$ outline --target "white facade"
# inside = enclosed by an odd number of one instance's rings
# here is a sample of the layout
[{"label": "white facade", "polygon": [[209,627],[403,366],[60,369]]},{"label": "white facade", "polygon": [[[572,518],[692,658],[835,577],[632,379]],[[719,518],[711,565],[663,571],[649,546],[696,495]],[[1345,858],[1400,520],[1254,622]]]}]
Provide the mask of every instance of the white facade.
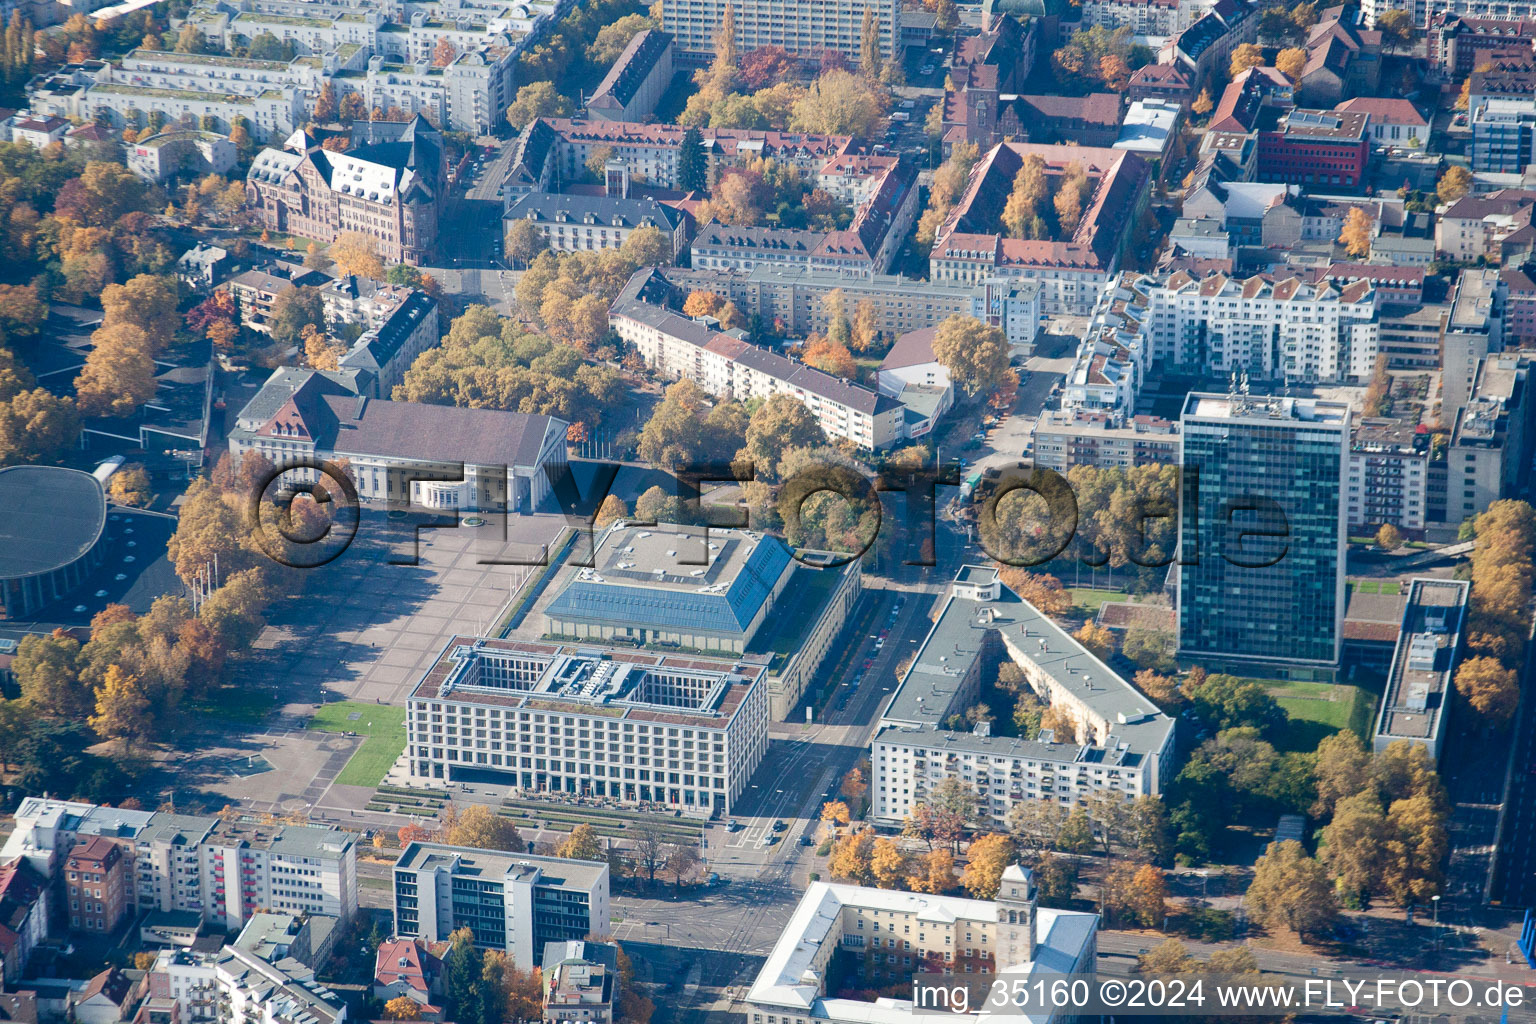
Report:
[{"label": "white facade", "polygon": [[735,15],[737,48],[743,53],[769,45],[779,46],[793,53],[809,55],[832,49],[856,62],[860,56],[861,28],[865,9],[873,10],[879,24],[882,54],[889,57],[895,54],[901,6],[893,0],[802,0],[788,9],[771,0],[665,0],[662,10],[662,28],[673,35],[678,53],[702,61],[714,52],[714,37],[728,6]]},{"label": "white facade", "polygon": [[690,379],[711,394],[743,401],[787,393],[804,403],[830,439],[845,439],[865,449],[886,448],[904,438],[904,411],[899,402],[719,332],[709,326],[645,300],[641,293],[652,271],[639,271],[609,309],[609,325],[655,370],[667,376]]},{"label": "white facade", "polygon": [[1146,344],[1147,357],[1157,363],[1198,367],[1211,374],[1246,373],[1256,379],[1286,379],[1300,383],[1325,383],[1367,379],[1373,371],[1378,349],[1377,294],[1367,280],[1338,288],[1328,284],[1309,285],[1297,279],[1231,278],[1219,274],[1200,280],[1181,272],[1165,278],[1141,277],[1132,286],[1143,296],[1144,314],[1139,331]]},{"label": "white facade", "polygon": [[[959,777],[978,795],[976,820],[1002,828],[1012,806],[1026,800],[1048,801],[1070,808],[1099,793],[1121,794],[1126,800],[1161,792],[1173,764],[1174,724],[1155,705],[1037,609],[1003,587],[994,570],[969,565],[962,569],[905,677],[883,711],[871,748],[870,818],[881,823],[900,823],[944,778]],[[945,728],[950,716],[975,703],[979,693],[982,649],[988,633],[997,638],[1032,690],[1072,722],[1071,736],[1044,731],[1036,741],[994,736],[985,727],[970,733]]]},{"label": "white facade", "polygon": [[[664,803],[705,814],[728,813],[766,752],[770,709],[765,667],[749,661],[734,662],[697,656],[678,656],[553,644],[533,645],[457,638],[442,653],[437,665],[450,667],[444,680],[431,670],[411,694],[407,724],[409,769],[413,777],[452,781],[486,776],[531,792],[548,791],[605,796],[627,803]],[[564,673],[574,673],[595,686],[591,694],[566,688]]]},{"label": "white facade", "polygon": [[577,940],[610,933],[609,869],[606,863],[453,846],[444,844],[413,842],[404,849],[393,868],[395,931],[401,938],[418,938],[430,943],[449,941],[452,931],[469,924],[477,947],[505,952],[514,967],[529,972],[540,965],[545,942]]}]

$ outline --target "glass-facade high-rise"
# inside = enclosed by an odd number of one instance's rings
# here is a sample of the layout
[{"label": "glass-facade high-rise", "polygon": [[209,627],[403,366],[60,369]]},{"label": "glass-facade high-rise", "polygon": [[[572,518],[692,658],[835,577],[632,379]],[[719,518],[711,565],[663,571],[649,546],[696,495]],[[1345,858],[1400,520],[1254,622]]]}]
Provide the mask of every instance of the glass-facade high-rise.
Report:
[{"label": "glass-facade high-rise", "polygon": [[1189,394],[1181,417],[1183,477],[1181,500],[1178,614],[1179,652],[1195,660],[1240,671],[1243,661],[1291,667],[1284,675],[1324,675],[1340,658],[1344,606],[1345,499],[1349,430],[1349,406],[1307,398]]}]

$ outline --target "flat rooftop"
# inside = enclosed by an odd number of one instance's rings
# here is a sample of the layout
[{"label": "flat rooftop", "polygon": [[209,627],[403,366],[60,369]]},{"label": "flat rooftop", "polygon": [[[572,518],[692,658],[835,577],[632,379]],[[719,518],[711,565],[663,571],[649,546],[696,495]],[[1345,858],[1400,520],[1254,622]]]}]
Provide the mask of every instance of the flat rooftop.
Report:
[{"label": "flat rooftop", "polygon": [[1230,394],[1190,393],[1186,398],[1182,419],[1229,420],[1255,422],[1291,421],[1300,424],[1341,426],[1347,423],[1349,416],[1348,404],[1293,397],[1254,397]]},{"label": "flat rooftop", "polygon": [[1411,581],[1376,734],[1381,740],[1409,739],[1431,744],[1436,741],[1443,725],[1445,705],[1456,663],[1462,620],[1471,585],[1465,581],[1423,578]]},{"label": "flat rooftop", "polygon": [[101,536],[106,520],[106,499],[101,485],[92,474],[72,469],[42,466],[16,466],[0,469],[0,579],[25,577],[48,572],[69,565],[89,552]]},{"label": "flat rooftop", "polygon": [[536,872],[541,884],[588,890],[594,887],[608,870],[606,863],[521,853],[515,853],[424,842],[412,842],[402,852],[395,865],[396,870],[418,871],[429,868],[442,868],[460,876],[476,876],[492,881],[530,877]]},{"label": "flat rooftop", "polygon": [[[1002,585],[996,600],[973,600],[950,593],[905,678],[895,690],[881,717],[881,725],[936,730],[960,708],[952,707],[961,682],[991,633],[998,633],[1008,643],[1026,652],[1029,658],[1094,713],[1110,724],[1110,742],[1103,748],[1067,743],[1048,744],[1007,737],[982,737],[958,731],[944,732],[942,740],[933,736],[913,737],[913,742],[954,744],[959,748],[1002,754],[1100,761],[1130,766],[1161,750],[1175,724],[1153,702],[1087,650],[1046,615]],[[904,737],[882,730],[878,738],[900,743]]]},{"label": "flat rooftop", "polygon": [[584,643],[550,643],[454,636],[412,692],[411,700],[446,700],[477,705],[709,728],[725,728],[734,718],[754,686],[766,684],[767,658],[748,656],[730,659],[642,651]]}]

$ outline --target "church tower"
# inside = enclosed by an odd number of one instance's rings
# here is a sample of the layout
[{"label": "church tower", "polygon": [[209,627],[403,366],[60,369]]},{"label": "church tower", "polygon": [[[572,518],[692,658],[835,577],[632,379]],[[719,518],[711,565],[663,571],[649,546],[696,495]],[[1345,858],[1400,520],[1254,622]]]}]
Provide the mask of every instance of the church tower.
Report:
[{"label": "church tower", "polygon": [[1035,960],[1037,893],[1032,871],[1016,864],[1004,869],[996,901],[998,916],[995,962],[996,969],[1000,971]]}]

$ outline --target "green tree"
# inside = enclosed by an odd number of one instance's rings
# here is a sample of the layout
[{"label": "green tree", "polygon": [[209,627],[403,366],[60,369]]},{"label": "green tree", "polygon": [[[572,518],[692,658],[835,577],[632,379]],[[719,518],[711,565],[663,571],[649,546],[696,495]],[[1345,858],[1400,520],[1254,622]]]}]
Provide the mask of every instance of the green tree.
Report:
[{"label": "green tree", "polygon": [[95,416],[128,417],[156,394],[155,366],[149,340],[144,331],[132,324],[120,323],[100,328],[91,335],[94,346],[87,356],[85,364],[75,381],[75,389],[82,413]]},{"label": "green tree", "polygon": [[274,343],[285,347],[302,345],[305,327],[310,326],[323,332],[326,325],[325,315],[322,297],[316,288],[308,286],[299,286],[284,291],[273,301],[268,325],[269,333]]},{"label": "green tree", "polygon": [[741,457],[752,462],[759,477],[771,480],[777,479],[779,463],[784,454],[793,449],[825,446],[828,442],[820,425],[804,404],[796,397],[786,394],[772,395],[752,413],[747,427]]},{"label": "green tree", "polygon": [[1337,911],[1333,888],[1322,865],[1307,854],[1301,843],[1290,841],[1271,843],[1255,865],[1254,876],[1246,895],[1246,904],[1255,919],[1272,928],[1286,928],[1303,937],[1322,933],[1335,919]]},{"label": "green tree", "polygon": [[883,59],[881,45],[881,26],[872,6],[866,6],[862,17],[860,36],[861,43],[860,56],[860,70],[864,77],[872,82],[880,79],[883,68]]},{"label": "green tree", "polygon": [[548,243],[544,234],[533,220],[522,218],[513,221],[507,229],[505,239],[506,255],[514,261],[514,266],[525,267],[540,253],[548,249]]},{"label": "green tree", "polygon": [[621,252],[639,266],[670,266],[674,261],[674,252],[671,238],[656,227],[647,225],[635,229],[621,246]]},{"label": "green tree", "polygon": [[22,391],[0,401],[0,465],[41,462],[55,462],[71,449],[79,435],[80,422],[74,402],[69,397],[58,397],[40,387],[29,391]]},{"label": "green tree", "polygon": [[560,844],[556,855],[566,859],[592,861],[604,861],[603,845],[601,837],[592,825],[583,823],[575,826],[566,840]]},{"label": "green tree", "polygon": [[89,718],[88,723],[92,729],[105,738],[120,740],[127,751],[148,736],[153,719],[150,703],[137,677],[125,672],[120,666],[110,665],[106,672],[101,685],[95,692],[95,714]]},{"label": "green tree", "polygon": [[13,669],[23,700],[40,714],[66,719],[83,720],[94,708],[94,699],[89,687],[80,685],[80,644],[72,637],[59,630],[47,635],[30,633],[23,637],[18,646]]},{"label": "green tree", "polygon": [[690,127],[685,132],[680,144],[677,159],[678,187],[684,191],[705,191],[708,187],[708,170],[706,157],[702,144],[702,137],[697,128]]},{"label": "green tree", "polygon": [[955,314],[942,321],[936,330],[932,345],[934,356],[949,373],[953,383],[972,396],[992,392],[999,386],[1008,366],[1009,357],[1007,340],[1001,329],[966,315]]},{"label": "green tree", "polygon": [[449,821],[445,819],[443,831],[447,842],[451,845],[482,849],[516,852],[522,852],[526,847],[514,823],[484,805],[474,805],[461,812],[454,810]]},{"label": "green tree", "polygon": [[972,842],[967,852],[968,862],[962,874],[961,883],[974,899],[990,899],[996,898],[1003,871],[1014,862],[1016,855],[1013,843],[1008,836],[1000,834],[990,834],[981,837]]},{"label": "green tree", "polygon": [[540,117],[569,117],[574,111],[571,101],[561,93],[552,81],[535,81],[521,87],[506,112],[506,119],[513,128],[520,129]]}]

